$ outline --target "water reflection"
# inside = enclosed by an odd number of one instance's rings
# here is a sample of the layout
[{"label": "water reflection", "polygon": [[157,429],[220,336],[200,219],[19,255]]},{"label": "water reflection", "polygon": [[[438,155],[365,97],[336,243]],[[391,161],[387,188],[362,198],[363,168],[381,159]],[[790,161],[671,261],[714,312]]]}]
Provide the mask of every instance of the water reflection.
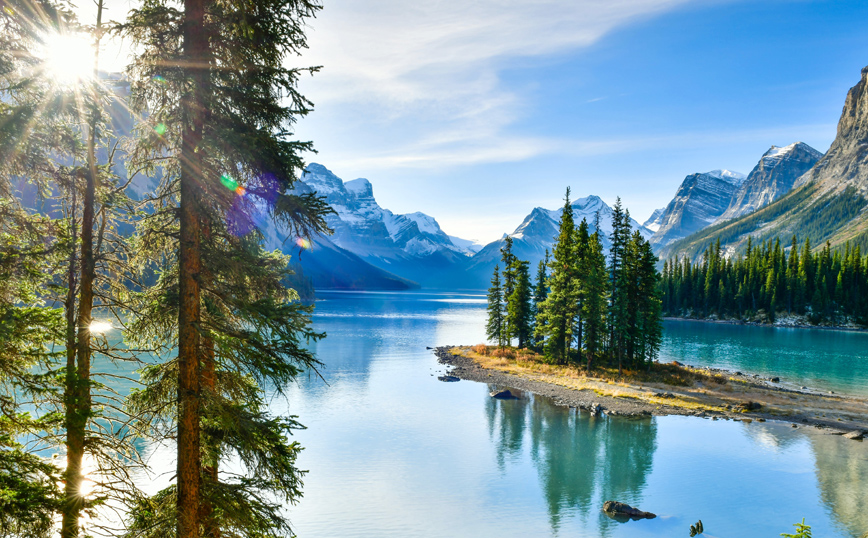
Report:
[{"label": "water reflection", "polygon": [[596,417],[555,405],[547,398],[524,394],[519,400],[503,400],[489,399],[486,405],[489,433],[496,445],[498,467],[503,470],[505,461],[519,459],[524,452],[523,443],[527,443],[531,459],[536,470],[548,510],[551,529],[557,535],[564,517],[577,516],[584,524],[595,518],[601,536],[609,536],[618,523],[599,512],[604,500],[617,500],[633,505],[641,505],[647,478],[653,466],[653,459],[656,448],[656,424],[651,417],[635,419]]},{"label": "water reflection", "polygon": [[868,532],[868,476],[868,451],[863,443],[848,441],[838,436],[817,434],[809,436],[816,460],[816,475],[823,502],[830,510],[841,527],[852,535],[861,537]]}]

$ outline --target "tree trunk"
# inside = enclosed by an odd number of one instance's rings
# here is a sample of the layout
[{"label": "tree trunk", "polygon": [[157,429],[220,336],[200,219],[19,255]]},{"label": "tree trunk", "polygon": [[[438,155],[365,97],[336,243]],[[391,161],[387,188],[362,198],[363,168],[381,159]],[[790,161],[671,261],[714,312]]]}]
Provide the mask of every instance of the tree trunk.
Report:
[{"label": "tree trunk", "polygon": [[[76,396],[78,374],[76,370],[76,336],[75,323],[76,259],[77,226],[76,219],[76,185],[71,185],[70,216],[71,238],[72,244],[68,264],[67,295],[65,305],[66,327],[66,373],[64,399],[65,415],[65,427],[68,434],[75,429],[77,401]],[[61,508],[62,516],[61,537],[66,538],[77,536],[78,530],[78,517],[74,515],[79,513],[81,508],[79,496],[75,495],[81,480],[81,455],[75,453],[73,447],[77,445],[72,443],[67,439],[67,465],[64,473],[65,489],[64,502]]]},{"label": "tree trunk", "polygon": [[[71,396],[67,400],[66,418],[67,450],[67,470],[62,515],[61,538],[73,538],[78,536],[80,516],[86,500],[81,491],[83,480],[82,464],[85,450],[87,424],[91,413],[92,401],[90,385],[91,351],[90,330],[94,298],[94,285],[96,274],[93,238],[97,173],[96,155],[97,127],[99,120],[99,104],[95,102],[89,119],[87,145],[87,166],[81,229],[81,271],[75,351],[77,363],[73,371],[68,370],[67,389]],[[93,76],[98,77],[99,61],[99,49],[103,4],[101,0],[97,4],[97,14]]]},{"label": "tree trunk", "polygon": [[179,362],[178,395],[177,482],[177,538],[198,538],[200,534],[199,512],[201,499],[200,408],[200,284],[201,260],[200,243],[201,209],[197,201],[203,194],[198,186],[204,184],[202,155],[200,149],[205,122],[205,99],[208,76],[207,52],[208,42],[205,30],[205,0],[184,0],[185,18],[183,36],[184,66],[192,83],[192,90],[181,100],[184,124],[182,136],[180,186],[179,316],[178,357]]}]

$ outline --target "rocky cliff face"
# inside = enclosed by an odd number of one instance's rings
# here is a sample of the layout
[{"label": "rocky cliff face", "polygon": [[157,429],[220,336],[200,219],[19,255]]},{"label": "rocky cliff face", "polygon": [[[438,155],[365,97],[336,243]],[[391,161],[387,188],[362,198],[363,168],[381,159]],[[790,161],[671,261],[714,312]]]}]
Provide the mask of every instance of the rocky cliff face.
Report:
[{"label": "rocky cliff face", "polygon": [[839,122],[836,137],[826,154],[812,169],[797,180],[795,188],[812,182],[817,186],[819,195],[830,192],[840,192],[851,186],[861,195],[868,195],[868,66],[861,70],[861,80],[849,90]]},{"label": "rocky cliff face", "polygon": [[721,222],[749,214],[768,205],[788,193],[800,177],[809,170],[823,157],[822,153],[800,141],[785,147],[772,146],[763,156],[736,193],[724,213],[717,219]]},{"label": "rocky cliff face", "polygon": [[659,227],[649,241],[658,248],[696,232],[710,225],[722,215],[745,179],[744,175],[726,170],[717,170],[710,172],[693,174],[686,177],[680,186],[675,196],[658,219]]}]

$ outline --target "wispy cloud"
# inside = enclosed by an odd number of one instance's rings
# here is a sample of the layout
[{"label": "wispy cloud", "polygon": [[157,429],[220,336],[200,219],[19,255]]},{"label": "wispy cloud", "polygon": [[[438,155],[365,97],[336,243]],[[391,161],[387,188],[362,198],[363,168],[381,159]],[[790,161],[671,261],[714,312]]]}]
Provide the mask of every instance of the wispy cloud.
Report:
[{"label": "wispy cloud", "polygon": [[740,143],[776,144],[785,145],[802,138],[824,139],[833,136],[836,128],[834,123],[822,124],[794,125],[771,128],[735,130],[721,130],[701,132],[691,131],[667,135],[585,139],[566,139],[535,137],[502,136],[495,141],[474,141],[443,138],[427,143],[409,143],[399,148],[371,153],[367,153],[351,150],[330,164],[348,169],[433,168],[442,167],[444,162],[451,166],[514,162],[521,161],[535,157],[554,154],[588,157],[623,154],[631,154],[657,150],[689,150]]},{"label": "wispy cloud", "polygon": [[[509,127],[528,113],[529,106],[521,87],[509,86],[501,80],[501,71],[515,61],[585,48],[615,29],[641,18],[652,16],[690,2],[697,3],[707,0],[483,0],[468,2],[408,2],[404,0],[331,0],[311,26],[310,51],[303,61],[324,66],[324,71],[305,84],[305,89],[329,119],[314,119],[337,129],[364,131],[394,129],[402,134],[385,155],[369,140],[365,152],[381,166],[427,166],[431,163],[459,165],[471,162],[509,161],[527,158],[551,150],[550,140],[525,138],[510,132]],[[348,158],[343,147],[335,157]],[[327,125],[316,134],[322,138]],[[554,147],[568,147],[568,141]]]}]

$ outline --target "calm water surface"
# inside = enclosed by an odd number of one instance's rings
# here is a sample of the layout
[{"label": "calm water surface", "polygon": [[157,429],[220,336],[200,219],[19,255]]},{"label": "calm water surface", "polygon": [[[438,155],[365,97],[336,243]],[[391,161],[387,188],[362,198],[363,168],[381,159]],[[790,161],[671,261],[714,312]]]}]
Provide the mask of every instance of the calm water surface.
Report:
[{"label": "calm water surface", "polygon": [[[747,424],[690,417],[590,418],[528,394],[516,401],[492,400],[487,385],[472,382],[442,383],[435,378],[443,370],[427,346],[481,342],[484,338],[485,299],[481,296],[462,294],[320,292],[314,324],[329,337],[316,345],[326,381],[305,378],[286,400],[274,401],[275,412],[297,414],[308,429],[296,435],[305,448],[298,464],[308,470],[301,502],[290,510],[299,537],[534,537],[538,536],[607,537],[687,536],[689,525],[702,518],[707,537],[776,537],[804,516],[817,537],[860,537],[868,528],[868,447],[864,444],[775,423]],[[721,326],[667,322],[663,358],[777,375],[864,393],[866,380],[864,360],[850,382],[845,373],[860,358],[866,335]],[[658,519],[618,523],[599,512],[603,501],[620,500],[658,514]]]},{"label": "calm water surface", "polygon": [[786,383],[864,396],[868,396],[868,332],[750,326],[709,323],[697,321],[665,321],[661,360],[675,360],[695,365],[711,365],[769,376],[778,376]]}]

